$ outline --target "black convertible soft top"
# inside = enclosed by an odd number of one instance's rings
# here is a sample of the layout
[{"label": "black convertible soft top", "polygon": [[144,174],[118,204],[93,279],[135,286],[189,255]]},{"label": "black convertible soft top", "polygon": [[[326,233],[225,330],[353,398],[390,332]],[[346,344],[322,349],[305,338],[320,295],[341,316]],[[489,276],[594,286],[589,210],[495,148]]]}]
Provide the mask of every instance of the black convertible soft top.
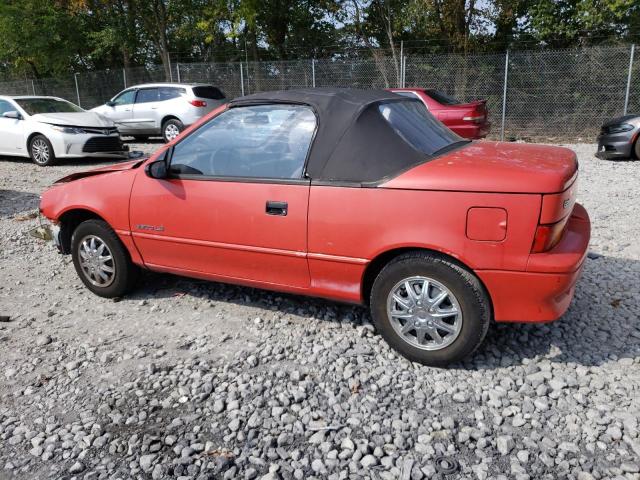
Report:
[{"label": "black convertible soft top", "polygon": [[316,135],[310,150],[306,170],[307,176],[315,182],[340,182],[364,184],[376,183],[396,175],[433,157],[418,150],[405,141],[382,115],[378,107],[381,103],[401,101],[421,102],[382,90],[368,90],[329,88],[318,88],[263,92],[238,98],[230,102],[230,108],[241,106],[277,103],[301,104],[311,106],[319,120]]}]

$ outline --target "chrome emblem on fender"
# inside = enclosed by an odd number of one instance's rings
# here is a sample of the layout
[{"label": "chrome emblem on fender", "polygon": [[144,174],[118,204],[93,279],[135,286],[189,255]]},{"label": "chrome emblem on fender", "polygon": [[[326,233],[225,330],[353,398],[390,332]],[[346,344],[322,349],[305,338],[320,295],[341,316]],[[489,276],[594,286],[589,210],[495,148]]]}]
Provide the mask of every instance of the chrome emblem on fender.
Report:
[{"label": "chrome emblem on fender", "polygon": [[140,224],[136,225],[136,229],[143,230],[160,232],[164,231],[164,226],[161,225],[157,226],[151,225]]}]

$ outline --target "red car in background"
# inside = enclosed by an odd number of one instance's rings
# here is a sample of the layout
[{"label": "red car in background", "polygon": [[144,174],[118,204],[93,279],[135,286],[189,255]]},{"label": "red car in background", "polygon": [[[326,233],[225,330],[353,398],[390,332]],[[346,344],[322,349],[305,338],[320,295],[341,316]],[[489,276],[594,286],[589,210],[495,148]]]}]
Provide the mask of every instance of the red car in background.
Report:
[{"label": "red car in background", "polygon": [[71,254],[77,273],[89,290],[103,297],[118,297],[132,290],[140,268],[367,305],[378,330],[392,347],[411,360],[431,365],[444,365],[468,357],[481,343],[492,321],[548,322],[557,319],[569,306],[586,254],[590,233],[589,216],[576,202],[578,167],[574,151],[549,146],[463,140],[428,113],[419,101],[383,91],[312,89],[261,93],[239,98],[219,108],[148,158],[69,175],[43,193],[39,210],[52,222],[51,236],[62,253]]},{"label": "red car in background", "polygon": [[464,138],[473,139],[481,139],[487,136],[490,130],[491,124],[488,119],[488,112],[486,106],[486,100],[478,100],[468,103],[464,103],[444,93],[433,89],[413,88],[396,88],[388,90],[397,94],[420,99],[430,112],[445,125],[453,131]]}]

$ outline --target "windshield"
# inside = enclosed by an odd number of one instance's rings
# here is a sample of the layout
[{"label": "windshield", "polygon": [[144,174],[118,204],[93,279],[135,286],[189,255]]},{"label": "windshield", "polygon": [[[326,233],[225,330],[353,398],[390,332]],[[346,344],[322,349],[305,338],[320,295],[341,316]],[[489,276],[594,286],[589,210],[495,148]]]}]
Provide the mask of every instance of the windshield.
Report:
[{"label": "windshield", "polygon": [[457,99],[442,92],[436,91],[438,90],[429,89],[424,92],[435,100],[441,104],[446,105],[458,105],[462,103]]},{"label": "windshield", "polygon": [[84,110],[73,104],[64,100],[49,98],[26,98],[24,99],[17,99],[15,100],[18,105],[30,115],[33,115],[47,113],[62,113],[83,112]]},{"label": "windshield", "polygon": [[432,115],[420,101],[414,100],[403,100],[379,104],[379,110],[382,115],[400,136],[415,149],[429,155],[434,155],[452,146],[466,141],[445,126]]}]

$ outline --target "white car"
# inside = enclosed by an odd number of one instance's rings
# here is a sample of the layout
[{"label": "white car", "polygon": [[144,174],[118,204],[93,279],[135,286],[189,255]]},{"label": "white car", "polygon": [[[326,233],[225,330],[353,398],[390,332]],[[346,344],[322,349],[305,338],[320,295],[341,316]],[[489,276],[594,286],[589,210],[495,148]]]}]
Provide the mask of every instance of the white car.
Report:
[{"label": "white car", "polygon": [[40,96],[0,96],[0,155],[29,157],[39,166],[50,166],[59,158],[76,158],[93,157],[124,158],[128,156],[128,148],[124,146],[113,121],[93,112],[89,112],[61,98]]},{"label": "white car", "polygon": [[223,93],[217,88],[211,85],[203,84],[187,84],[155,83],[134,86],[126,89],[118,94],[105,104],[91,110],[111,119],[116,123],[119,131],[122,135],[130,135],[139,140],[143,141],[154,135],[161,135],[165,141],[172,141],[183,130],[220,105],[227,101]]}]

